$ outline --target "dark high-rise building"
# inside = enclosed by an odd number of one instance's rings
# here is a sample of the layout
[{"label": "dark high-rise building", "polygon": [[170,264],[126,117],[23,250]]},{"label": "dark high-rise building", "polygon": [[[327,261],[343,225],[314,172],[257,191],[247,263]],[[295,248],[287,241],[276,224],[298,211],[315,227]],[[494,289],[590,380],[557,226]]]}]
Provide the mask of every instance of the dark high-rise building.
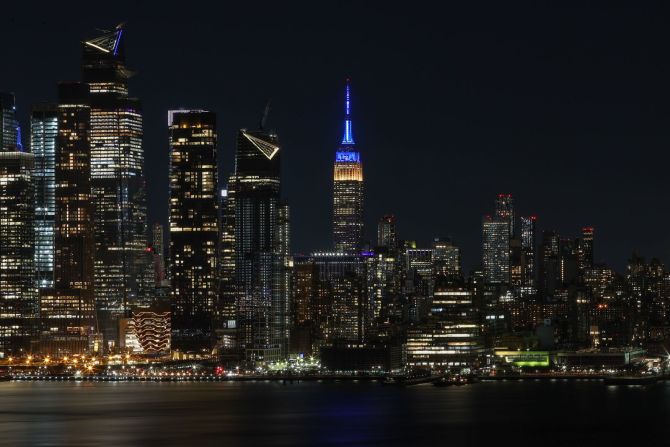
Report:
[{"label": "dark high-rise building", "polygon": [[31,154],[15,151],[2,150],[0,154],[0,353],[5,354],[29,348],[31,338],[36,334],[37,294],[34,272],[34,235],[33,231],[34,209],[34,192],[32,182],[32,171],[35,157]]},{"label": "dark high-rise building", "polygon": [[419,321],[424,319],[428,314],[433,295],[435,280],[435,269],[432,249],[415,248],[407,248],[404,253],[405,263],[405,278],[404,291],[407,295],[409,303],[408,319],[412,321]]},{"label": "dark high-rise building", "polygon": [[219,239],[219,291],[220,295],[217,307],[217,317],[219,329],[226,332],[226,337],[232,340],[227,344],[236,344],[238,287],[237,289],[236,269],[235,234],[235,191],[236,180],[235,176],[231,174],[225,189],[221,189],[219,207],[220,217],[219,230],[220,234]]},{"label": "dark high-rise building", "polygon": [[292,270],[291,315],[292,319],[290,347],[290,353],[303,353],[308,355],[312,354],[315,341],[322,338],[323,330],[327,317],[321,322],[318,317],[325,317],[327,313],[323,306],[319,306],[320,303],[318,299],[320,290],[317,265],[308,258],[298,257]]},{"label": "dark high-rise building", "polygon": [[43,290],[40,295],[40,315],[46,343],[41,350],[46,353],[79,353],[88,351],[88,338],[94,325],[93,264],[94,250],[91,193],[89,86],[83,83],[59,84],[58,103],[58,134],[56,146],[55,176],[56,180],[55,199],[55,231],[54,289]]},{"label": "dark high-rise building", "polygon": [[594,263],[594,227],[582,227],[581,237],[577,240],[577,267],[579,272],[583,275],[583,272],[587,269],[593,267]]},{"label": "dark high-rise building", "polygon": [[55,194],[56,184],[55,179],[56,143],[58,132],[58,121],[56,105],[48,104],[41,104],[33,107],[30,122],[30,146],[35,159],[35,166],[33,174],[35,195],[35,220],[34,224],[35,236],[35,265],[37,288],[42,289],[54,288],[54,244]]},{"label": "dark high-rise building", "polygon": [[152,246],[154,258],[154,282],[156,287],[162,287],[166,285],[167,280],[167,276],[165,262],[164,235],[164,226],[160,223],[154,223],[152,232],[153,238]]},{"label": "dark high-rise building", "polygon": [[508,219],[497,217],[485,216],[483,220],[483,257],[484,277],[486,284],[509,284],[510,278],[510,223]]},{"label": "dark high-rise building", "polygon": [[436,238],[433,242],[433,261],[435,268],[435,277],[450,282],[458,282],[463,280],[463,276],[461,266],[461,262],[460,249],[452,243],[451,239],[445,238]]},{"label": "dark high-rise building", "polygon": [[545,230],[542,235],[540,258],[540,271],[539,284],[545,298],[553,298],[555,290],[561,286],[561,272],[560,265],[561,249],[560,236],[554,231]]},{"label": "dark high-rise building", "polygon": [[536,216],[529,216],[527,217],[521,217],[521,232],[520,236],[521,242],[521,256],[522,278],[522,285],[525,287],[535,287],[535,283],[536,241]]},{"label": "dark high-rise building", "polygon": [[292,309],[291,311],[292,281],[293,266],[294,262],[291,252],[290,208],[288,204],[284,202],[278,207],[278,251],[281,263],[279,283],[278,286],[280,292],[276,295],[280,301],[274,306],[276,314],[275,318],[279,321],[279,328],[282,332],[281,336],[282,344],[282,354],[287,356],[289,346]]},{"label": "dark high-rise building", "polygon": [[170,234],[170,279],[172,287],[173,347],[186,350],[195,350],[210,346],[212,337],[212,324],[217,296],[217,280],[218,208],[216,129],[216,118],[215,113],[201,110],[169,111],[170,175],[169,228]]},{"label": "dark high-rise building", "polygon": [[391,252],[395,251],[397,248],[396,223],[396,219],[394,215],[385,215],[378,221],[378,231],[377,246],[385,248]]},{"label": "dark high-rise building", "polygon": [[122,316],[130,317],[129,311],[138,293],[138,278],[144,265],[144,251],[146,247],[146,207],[145,182],[143,168],[144,156],[142,142],[142,115],[139,101],[128,96],[128,79],[133,73],[125,67],[124,29],[120,26],[114,30],[82,43],[82,77],[90,88],[91,187],[94,211],[95,264],[95,296],[99,323],[108,341],[117,341],[117,319]]},{"label": "dark high-rise building", "polygon": [[259,131],[240,130],[238,135],[233,182],[229,184],[229,191],[234,190],[233,204],[235,208],[234,224],[235,268],[235,286],[237,290],[238,324],[238,345],[245,351],[247,361],[272,361],[281,359],[287,352],[288,344],[286,323],[289,317],[287,288],[284,283],[286,255],[286,242],[282,234],[287,234],[284,227],[287,214],[282,217],[280,166],[280,148],[276,134],[263,130],[263,120]]},{"label": "dark high-rise building", "polygon": [[344,134],[339,148],[336,153],[334,168],[334,179],[333,234],[334,246],[336,251],[346,253],[355,253],[361,250],[363,243],[363,171],[360,154],[357,150],[353,139],[350,94],[350,80],[347,78],[345,93],[345,121]]},{"label": "dark high-rise building", "polygon": [[565,289],[570,285],[573,284],[577,276],[577,253],[575,241],[571,238],[560,238],[560,273],[561,287]]},{"label": "dark high-rise building", "polygon": [[16,118],[15,103],[14,95],[11,93],[0,92],[0,151],[22,151],[22,146],[20,136],[20,130],[18,122]]},{"label": "dark high-rise building", "polygon": [[514,201],[512,194],[498,194],[495,203],[495,214],[498,219],[508,221],[510,228],[510,238],[512,238],[516,235],[515,230],[515,224]]},{"label": "dark high-rise building", "polygon": [[[296,257],[296,310],[302,313],[302,323],[307,315],[314,322],[316,337],[327,344],[340,342],[357,343],[365,342],[367,319],[370,313],[366,283],[366,257],[354,254],[330,253],[315,253],[309,256]],[[311,306],[311,312],[306,308]]]}]

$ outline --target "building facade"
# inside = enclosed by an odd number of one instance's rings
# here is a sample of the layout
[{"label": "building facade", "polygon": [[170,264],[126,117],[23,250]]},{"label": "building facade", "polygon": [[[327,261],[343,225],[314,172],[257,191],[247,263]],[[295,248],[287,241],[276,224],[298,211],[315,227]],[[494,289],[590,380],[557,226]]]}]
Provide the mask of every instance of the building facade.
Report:
[{"label": "building facade", "polygon": [[536,226],[537,216],[520,217],[520,229],[521,251],[522,281],[522,285],[526,287],[536,287]]},{"label": "building facade", "polygon": [[509,219],[489,216],[485,216],[483,220],[483,257],[484,279],[487,284],[509,284],[510,278],[510,224]]},{"label": "building facade", "polygon": [[359,253],[363,245],[363,169],[360,154],[357,149],[353,138],[351,110],[350,82],[347,78],[345,93],[345,121],[344,134],[339,148],[336,153],[334,166],[333,209],[333,238],[335,251],[346,253]]},{"label": "building facade", "polygon": [[54,288],[54,261],[55,191],[56,187],[55,176],[56,152],[56,143],[58,132],[58,124],[57,109],[55,105],[47,104],[41,104],[33,107],[30,120],[30,146],[35,159],[35,166],[33,174],[35,195],[35,264],[37,287],[41,289]]},{"label": "building facade", "polygon": [[55,195],[55,221],[54,288],[40,290],[40,314],[42,330],[41,351],[47,354],[82,353],[88,352],[88,341],[95,325],[93,285],[94,278],[93,263],[94,250],[93,229],[93,215],[91,199],[90,126],[89,87],[84,83],[64,83],[59,85],[58,103],[58,133],[56,146],[55,173],[56,182]]},{"label": "building facade", "polygon": [[38,309],[37,292],[34,274],[34,235],[33,231],[34,211],[34,191],[32,183],[32,172],[35,158],[32,154],[15,151],[0,151],[0,356],[18,352],[29,349],[31,340],[36,334]]},{"label": "building facade", "polygon": [[144,162],[142,122],[142,114],[139,101],[128,94],[128,80],[133,73],[125,66],[124,29],[120,26],[114,30],[82,43],[82,80],[90,86],[91,191],[94,214],[95,260],[95,295],[98,321],[109,345],[117,341],[117,321],[120,316],[130,317],[129,312],[138,294],[139,285],[136,279],[141,274],[143,253],[146,247],[146,196],[143,166]]},{"label": "building facade", "polygon": [[286,241],[281,239],[286,230],[282,228],[281,207],[280,148],[277,135],[262,129],[255,131],[240,130],[238,134],[233,183],[229,182],[229,193],[234,188],[234,210],[235,282],[237,313],[238,345],[243,351],[247,360],[251,362],[280,360],[288,351],[287,323],[289,318],[289,302],[288,290],[285,283]]},{"label": "building facade", "polygon": [[386,248],[390,252],[394,252],[397,248],[396,219],[394,215],[385,215],[380,219],[378,223],[377,246]]},{"label": "building facade", "polygon": [[169,224],[170,244],[170,276],[173,312],[173,347],[184,350],[194,350],[211,347],[212,324],[217,296],[217,256],[219,216],[218,209],[216,115],[212,112],[197,110],[169,111],[170,178]]},{"label": "building facade", "polygon": [[20,128],[16,116],[15,99],[13,93],[0,92],[0,151],[13,151],[22,150],[22,147],[20,137]]}]

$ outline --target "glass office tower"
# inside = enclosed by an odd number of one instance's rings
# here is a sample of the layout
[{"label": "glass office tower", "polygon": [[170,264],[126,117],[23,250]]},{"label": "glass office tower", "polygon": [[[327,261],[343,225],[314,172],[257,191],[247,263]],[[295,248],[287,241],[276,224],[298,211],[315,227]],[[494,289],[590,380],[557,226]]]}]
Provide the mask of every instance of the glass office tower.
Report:
[{"label": "glass office tower", "polygon": [[53,288],[54,282],[54,247],[55,191],[56,186],[55,179],[56,142],[58,131],[57,106],[52,104],[41,104],[33,107],[30,120],[30,146],[35,159],[35,166],[33,174],[33,179],[35,194],[35,220],[34,224],[35,236],[35,264],[37,287],[41,289]]},{"label": "glass office tower", "polygon": [[99,324],[108,343],[116,343],[118,318],[124,316],[129,317],[129,311],[137,298],[139,285],[137,280],[144,265],[142,261],[146,244],[146,205],[145,182],[143,169],[144,157],[142,142],[142,116],[139,100],[128,96],[128,80],[133,73],[125,67],[124,30],[120,25],[114,30],[82,43],[82,80],[90,86],[90,100],[91,186],[92,195],[95,247],[95,296]]},{"label": "glass office tower", "polygon": [[288,285],[284,283],[287,278],[285,267],[288,232],[288,210],[282,211],[280,171],[280,148],[276,134],[264,130],[252,131],[243,129],[238,132],[234,181],[229,183],[229,191],[233,188],[235,215],[234,219],[235,277],[238,299],[238,343],[245,353],[246,359],[251,362],[279,360],[285,356],[288,345],[287,329],[288,311]]},{"label": "glass office tower", "polygon": [[34,235],[33,231],[34,209],[34,192],[32,183],[33,155],[15,150],[13,151],[0,151],[0,353],[6,355],[30,347],[30,341],[36,333],[36,320],[38,308],[37,293],[34,275]]}]

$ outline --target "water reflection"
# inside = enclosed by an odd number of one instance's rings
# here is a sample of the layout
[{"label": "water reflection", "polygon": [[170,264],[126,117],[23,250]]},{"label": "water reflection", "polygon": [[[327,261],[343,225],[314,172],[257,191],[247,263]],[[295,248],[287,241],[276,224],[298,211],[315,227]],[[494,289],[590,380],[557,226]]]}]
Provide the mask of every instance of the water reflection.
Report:
[{"label": "water reflection", "polygon": [[548,445],[600,445],[610,442],[615,445],[633,437],[640,426],[650,436],[664,425],[653,422],[670,419],[670,403],[667,398],[670,385],[661,384],[647,388],[609,387],[597,382],[569,382],[541,383],[527,382],[485,383],[462,387],[438,388],[429,385],[407,388],[362,383],[332,384],[304,383],[289,385],[274,383],[87,383],[13,382],[0,384],[0,444],[13,445],[76,446],[117,445],[287,445],[378,445],[382,446],[435,445],[517,445],[521,442]]}]

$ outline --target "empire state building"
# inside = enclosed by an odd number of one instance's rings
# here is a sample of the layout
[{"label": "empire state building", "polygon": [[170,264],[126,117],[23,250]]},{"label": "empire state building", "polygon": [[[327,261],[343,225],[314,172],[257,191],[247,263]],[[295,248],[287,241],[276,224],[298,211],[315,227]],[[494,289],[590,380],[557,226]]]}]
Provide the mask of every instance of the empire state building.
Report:
[{"label": "empire state building", "polygon": [[360,154],[357,150],[353,138],[351,112],[350,82],[347,78],[345,90],[345,108],[344,135],[335,156],[334,171],[333,235],[334,247],[336,251],[346,253],[357,253],[362,249],[363,226],[363,172]]}]

